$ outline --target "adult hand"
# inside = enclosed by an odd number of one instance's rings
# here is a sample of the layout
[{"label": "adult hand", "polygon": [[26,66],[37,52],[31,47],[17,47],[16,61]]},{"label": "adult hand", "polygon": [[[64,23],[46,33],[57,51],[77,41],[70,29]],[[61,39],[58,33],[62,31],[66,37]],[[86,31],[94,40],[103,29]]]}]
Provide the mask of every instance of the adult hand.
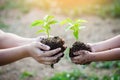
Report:
[{"label": "adult hand", "polygon": [[[27,50],[27,54],[31,57],[32,57],[40,63],[50,65],[51,64],[55,64],[57,61],[58,63],[58,61],[63,55],[63,53],[59,53],[58,55],[58,53],[61,49],[62,48],[58,48],[53,50],[49,50],[50,48],[46,45],[43,44],[39,42],[33,42],[35,43],[28,44],[27,48],[26,46]],[[54,55],[56,56],[53,56]]]}]

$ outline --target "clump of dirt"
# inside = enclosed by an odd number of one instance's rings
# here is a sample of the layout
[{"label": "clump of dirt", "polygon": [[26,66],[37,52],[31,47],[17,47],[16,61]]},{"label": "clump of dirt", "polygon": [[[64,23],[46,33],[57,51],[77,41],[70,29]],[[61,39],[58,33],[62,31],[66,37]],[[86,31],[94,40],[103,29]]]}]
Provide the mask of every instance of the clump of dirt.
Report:
[{"label": "clump of dirt", "polygon": [[[57,36],[54,37],[46,38],[45,38],[41,40],[41,43],[45,44],[49,46],[50,46],[50,50],[56,49],[57,48],[61,48],[61,51],[57,53],[64,52],[65,48],[64,46],[63,46],[65,42],[64,41],[64,40]],[[54,68],[54,64],[52,64],[51,67]],[[65,55],[63,54],[61,57],[63,57]],[[57,55],[56,53],[55,55],[51,55],[53,56]],[[57,63],[59,60],[58,58]]]},{"label": "clump of dirt", "polygon": [[65,49],[63,46],[65,42],[64,43],[63,39],[59,38],[61,37],[56,36],[55,37],[45,38],[41,40],[41,43],[45,44],[49,46],[50,46],[50,50],[52,50],[60,47],[61,48],[61,52],[63,52]]},{"label": "clump of dirt", "polygon": [[92,52],[92,51],[89,45],[86,44],[82,42],[78,41],[76,41],[72,46],[70,49],[70,53],[69,55],[70,57],[74,57],[76,56],[72,53],[79,51],[80,50],[86,50]]}]

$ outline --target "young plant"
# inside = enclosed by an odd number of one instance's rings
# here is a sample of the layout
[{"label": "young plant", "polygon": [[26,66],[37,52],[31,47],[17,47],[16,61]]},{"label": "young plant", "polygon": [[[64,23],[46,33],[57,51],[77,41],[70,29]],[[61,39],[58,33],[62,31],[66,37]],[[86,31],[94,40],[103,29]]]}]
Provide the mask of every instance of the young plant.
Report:
[{"label": "young plant", "polygon": [[69,18],[66,19],[61,22],[62,26],[63,25],[67,23],[68,23],[68,27],[66,27],[65,31],[72,30],[73,31],[73,35],[76,40],[80,39],[79,38],[79,29],[80,31],[83,27],[84,28],[86,27],[81,25],[81,24],[86,22],[88,21],[79,19],[75,21],[74,21]]},{"label": "young plant", "polygon": [[[32,23],[32,27],[38,26],[42,26],[41,27],[37,32],[38,33],[43,33],[47,34],[48,37],[41,40],[41,43],[45,44],[49,46],[50,46],[50,50],[52,50],[60,47],[61,48],[61,52],[63,52],[65,49],[65,47],[63,47],[64,43],[63,38],[62,40],[59,36],[51,37],[50,36],[51,25],[58,23],[57,22],[54,18],[54,16],[53,16],[48,15],[44,17],[43,20],[37,20]],[[54,64],[52,64],[51,66],[53,69],[54,65]],[[53,56],[55,56],[54,54]]]},{"label": "young plant", "polygon": [[48,15],[44,17],[43,20],[37,20],[33,22],[31,26],[33,27],[37,26],[41,26],[41,29],[36,32],[37,33],[43,33],[47,34],[48,37],[48,39],[50,35],[51,25],[58,23],[57,22],[54,18],[54,16],[52,16]]},{"label": "young plant", "polygon": [[[68,23],[68,25],[65,30],[68,31],[68,30],[72,30],[73,31],[73,35],[76,40],[76,42],[74,42],[72,46],[69,50],[69,54],[66,53],[65,55],[68,57],[73,57],[75,56],[73,53],[80,50],[86,50],[91,51],[90,47],[82,42],[78,41],[79,37],[79,30],[81,30],[81,29],[86,27],[82,26],[82,23],[84,23],[88,21],[79,19],[74,21],[68,18],[64,20],[61,22],[62,25]],[[68,59],[69,59],[70,58],[68,58]]]}]

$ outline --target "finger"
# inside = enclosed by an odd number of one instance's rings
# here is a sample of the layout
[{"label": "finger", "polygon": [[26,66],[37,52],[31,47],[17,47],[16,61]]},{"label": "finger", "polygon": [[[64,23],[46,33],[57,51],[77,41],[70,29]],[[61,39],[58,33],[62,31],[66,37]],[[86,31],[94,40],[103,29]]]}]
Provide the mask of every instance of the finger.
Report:
[{"label": "finger", "polygon": [[47,56],[49,56],[47,57],[54,55],[60,51],[61,51],[61,48],[58,48],[53,50],[47,51],[42,55]]},{"label": "finger", "polygon": [[70,59],[74,60],[78,60],[82,57],[78,56],[74,56],[76,57],[73,57]]},{"label": "finger", "polygon": [[81,59],[83,60],[77,59],[73,59],[72,62],[76,64],[82,64],[83,65],[92,63],[90,62],[92,61],[88,61],[87,59]]},{"label": "finger", "polygon": [[64,54],[63,53],[59,53],[59,54],[54,56],[55,58],[60,59],[62,57],[63,57]]},{"label": "finger", "polygon": [[65,43],[64,39],[62,39],[63,45]]},{"label": "finger", "polygon": [[64,53],[58,53],[60,54],[53,56],[55,57],[48,57],[40,58],[43,60],[47,62],[55,62],[59,59],[60,59],[63,54]]},{"label": "finger", "polygon": [[68,47],[65,45],[62,46],[66,49]]},{"label": "finger", "polygon": [[50,48],[50,47],[46,45],[39,42],[36,44],[38,48],[45,50],[49,50]]},{"label": "finger", "polygon": [[92,62],[80,62],[76,61],[72,63],[83,65],[88,65]]},{"label": "finger", "polygon": [[80,60],[82,61],[76,60],[71,61],[76,64],[84,65],[86,62],[85,60]]},{"label": "finger", "polygon": [[37,63],[38,61],[39,63],[47,65],[54,64],[56,62],[45,61],[45,60],[41,58],[42,59],[37,59]]},{"label": "finger", "polygon": [[63,45],[63,49],[61,50],[65,51],[67,48],[67,46],[65,45]]},{"label": "finger", "polygon": [[72,53],[75,55],[81,55],[86,53],[86,51],[85,50],[81,50],[76,52]]},{"label": "finger", "polygon": [[81,64],[77,61],[72,61],[72,63],[79,64]]}]

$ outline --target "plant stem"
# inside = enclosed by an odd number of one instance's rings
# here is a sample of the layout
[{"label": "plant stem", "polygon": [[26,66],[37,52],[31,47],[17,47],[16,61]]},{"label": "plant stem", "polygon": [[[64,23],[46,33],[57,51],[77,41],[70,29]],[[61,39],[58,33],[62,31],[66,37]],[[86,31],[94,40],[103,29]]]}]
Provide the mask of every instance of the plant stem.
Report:
[{"label": "plant stem", "polygon": [[48,39],[50,36],[49,35],[49,31],[47,30]]}]

